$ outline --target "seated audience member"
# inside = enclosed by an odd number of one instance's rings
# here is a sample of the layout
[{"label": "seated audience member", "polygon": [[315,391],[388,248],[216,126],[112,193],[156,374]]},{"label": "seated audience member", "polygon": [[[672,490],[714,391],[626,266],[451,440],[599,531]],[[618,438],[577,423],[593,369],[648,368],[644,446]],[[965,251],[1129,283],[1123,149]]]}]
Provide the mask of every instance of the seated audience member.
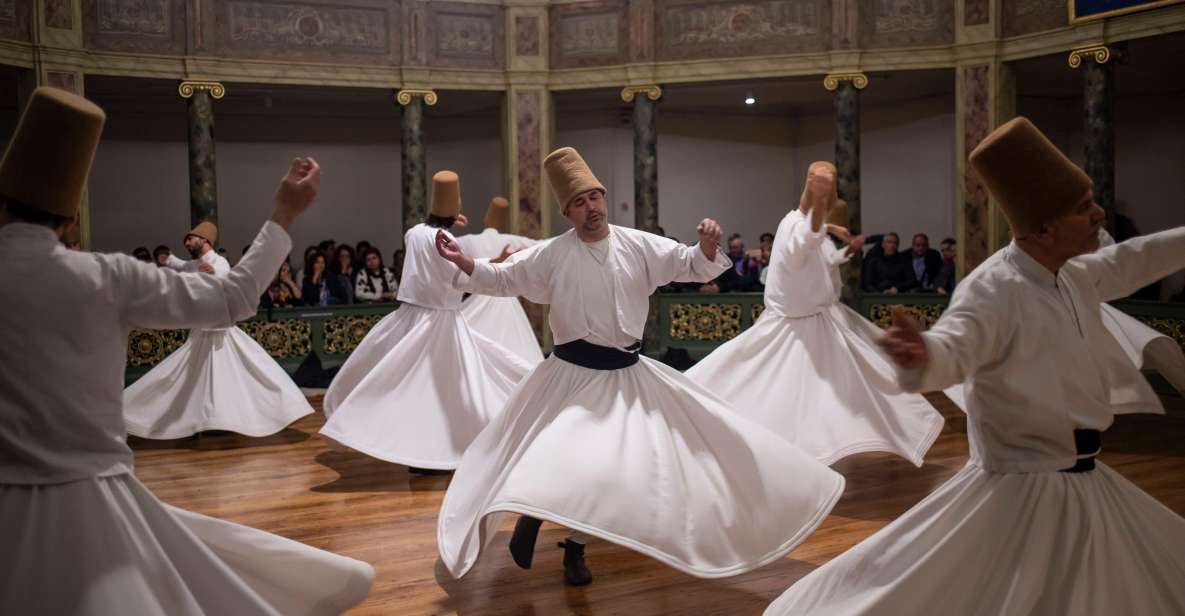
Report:
[{"label": "seated audience member", "polygon": [[153,255],[153,260],[158,267],[165,267],[168,260],[171,255],[171,251],[166,245],[159,245],[153,250],[152,257]]},{"label": "seated audience member", "polygon": [[864,261],[862,273],[862,287],[865,292],[880,293],[895,293],[910,290],[913,277],[910,262],[898,251],[899,237],[894,231],[881,236],[881,240],[877,246],[870,250]]},{"label": "seated audience member", "polygon": [[354,265],[355,257],[353,248],[347,244],[340,244],[336,250],[336,256],[330,269],[331,273],[329,279],[330,291],[335,304],[348,304],[353,303],[355,269]]},{"label": "seated audience member", "polygon": [[398,285],[394,273],[382,264],[381,253],[377,248],[369,247],[365,255],[365,266],[356,274],[355,293],[355,299],[359,302],[380,302],[395,301]]},{"label": "seated audience member", "polygon": [[934,290],[939,293],[944,294],[952,293],[956,285],[956,268],[955,264],[956,252],[956,240],[948,237],[942,240],[940,244],[940,252],[942,260],[942,265],[934,279]]},{"label": "seated audience member", "polygon": [[261,299],[261,308],[281,308],[301,305],[301,290],[293,278],[292,271],[289,260],[285,259],[275,277]]},{"label": "seated audience member", "polygon": [[756,259],[760,259],[761,257],[762,250],[772,250],[772,246],[774,237],[772,233],[765,232],[760,235],[760,241],[759,246],[746,251],[747,255]]},{"label": "seated audience member", "polygon": [[333,304],[333,298],[330,292],[328,280],[329,274],[327,269],[325,256],[318,249],[306,262],[304,279],[301,291],[303,303],[309,306],[327,306]]},{"label": "seated audience member", "polygon": [[925,233],[918,233],[913,238],[910,252],[908,256],[910,266],[909,273],[912,277],[909,284],[910,290],[917,292],[933,292],[935,288],[934,281],[942,267],[942,258],[938,251],[930,248],[928,237]]},{"label": "seated audience member", "polygon": [[772,250],[772,244],[768,246],[764,245],[761,246],[759,256],[759,274],[758,276],[761,289],[763,291],[766,282]]},{"label": "seated audience member", "polygon": [[319,247],[315,245],[310,245],[305,250],[302,259],[302,269],[297,271],[294,277],[298,285],[303,285],[306,271],[303,264],[307,264],[313,255],[319,253],[320,251]]},{"label": "seated audience member", "polygon": [[372,245],[369,241],[361,240],[356,244],[355,251],[355,259],[354,266],[355,272],[360,272],[365,266],[366,252]]},{"label": "seated audience member", "polygon": [[141,261],[150,263],[153,262],[152,255],[146,247],[141,246],[134,249],[132,253],[133,257]]},{"label": "seated audience member", "polygon": [[328,239],[318,243],[318,248],[323,255],[325,255],[327,264],[332,262],[336,254],[336,242],[332,239]]},{"label": "seated audience member", "polygon": [[405,254],[405,250],[401,248],[394,251],[392,265],[390,269],[396,278],[398,284],[402,284],[402,273]]},{"label": "seated audience member", "polygon": [[731,292],[741,292],[756,291],[759,284],[759,272],[760,268],[757,259],[749,256],[745,253],[744,242],[739,234],[733,234],[728,240],[728,255],[732,262],[732,267],[710,282],[700,287],[700,291],[708,293]]}]

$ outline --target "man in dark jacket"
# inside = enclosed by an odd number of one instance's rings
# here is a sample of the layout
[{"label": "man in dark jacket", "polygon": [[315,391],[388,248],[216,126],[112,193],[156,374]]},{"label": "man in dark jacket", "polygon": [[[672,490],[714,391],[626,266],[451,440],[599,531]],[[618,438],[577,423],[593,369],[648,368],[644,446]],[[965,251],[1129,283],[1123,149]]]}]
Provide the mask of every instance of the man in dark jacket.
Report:
[{"label": "man in dark jacket", "polygon": [[862,272],[862,287],[865,292],[874,293],[895,293],[911,290],[914,276],[909,272],[910,264],[907,258],[898,252],[899,236],[893,232],[882,235],[880,241],[865,257]]},{"label": "man in dark jacket", "polygon": [[928,237],[925,233],[918,233],[913,237],[909,259],[910,266],[907,272],[912,276],[908,285],[910,290],[917,292],[934,292],[936,280],[942,267],[942,258],[938,251],[930,248]]}]

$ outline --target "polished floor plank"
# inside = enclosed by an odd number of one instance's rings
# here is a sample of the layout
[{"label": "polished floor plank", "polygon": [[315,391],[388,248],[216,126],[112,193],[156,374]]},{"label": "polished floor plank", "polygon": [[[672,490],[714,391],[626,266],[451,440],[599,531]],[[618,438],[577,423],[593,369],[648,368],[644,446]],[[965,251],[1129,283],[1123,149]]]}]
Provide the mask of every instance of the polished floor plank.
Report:
[{"label": "polished floor plank", "polygon": [[[411,476],[405,467],[382,462],[353,452],[333,452],[316,433],[325,418],[318,412],[274,436],[256,439],[226,433],[172,441],[131,440],[136,454],[136,473],[158,497],[172,505],[248,525],[372,563],[378,575],[370,597],[351,614],[526,616],[558,615],[695,616],[760,614],[765,606],[793,582],[889,523],[956,472],[968,458],[964,417],[945,397],[931,396],[948,421],[921,468],[886,454],[861,454],[834,465],[848,479],[844,496],[817,532],[783,560],[744,575],[722,580],[700,580],[608,542],[593,542],[586,550],[596,580],[589,588],[565,588],[562,579],[562,551],[554,546],[567,532],[547,523],[541,532],[534,567],[526,572],[515,567],[505,548],[514,519],[510,517],[472,571],[462,580],[453,580],[436,555],[436,517],[449,478]],[[1105,435],[1103,460],[1179,514],[1185,512],[1185,400],[1169,396],[1167,416],[1124,416]]]}]

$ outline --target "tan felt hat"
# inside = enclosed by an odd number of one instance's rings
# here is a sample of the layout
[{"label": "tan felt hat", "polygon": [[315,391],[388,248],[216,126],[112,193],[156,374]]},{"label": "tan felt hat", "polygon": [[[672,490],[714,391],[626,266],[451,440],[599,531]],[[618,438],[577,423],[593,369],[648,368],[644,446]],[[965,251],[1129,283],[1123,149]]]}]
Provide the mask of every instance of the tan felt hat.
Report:
[{"label": "tan felt hat", "polygon": [[499,196],[492,199],[485,215],[484,223],[485,227],[494,229],[503,230],[509,221],[509,202],[504,198]]},{"label": "tan felt hat", "polygon": [[[833,188],[831,199],[829,206],[834,208],[838,199],[837,189],[838,185],[838,174],[836,168],[832,163],[825,161],[815,161],[809,166],[807,176],[808,180],[818,169],[829,169],[834,179]],[[808,193],[807,190],[808,186],[804,182],[804,187],[803,192],[800,198],[800,209],[806,210]]]},{"label": "tan felt hat", "polygon": [[825,223],[831,224],[847,228],[849,226],[848,213],[848,207],[846,201],[838,198],[828,214]]},{"label": "tan felt hat", "polygon": [[454,218],[461,213],[461,200],[459,182],[459,176],[454,171],[442,170],[433,175],[433,190],[430,214],[442,218]]},{"label": "tan felt hat", "polygon": [[56,88],[38,87],[32,94],[0,165],[0,195],[41,211],[63,217],[71,217],[77,212],[86,186],[92,163],[105,121],[105,112],[95,104],[77,95]]},{"label": "tan felt hat", "polygon": [[203,221],[197,225],[190,231],[185,236],[196,236],[206,240],[213,246],[216,242],[218,233],[217,227],[213,222],[207,221]]},{"label": "tan felt hat", "polygon": [[564,147],[554,151],[544,160],[544,166],[551,186],[561,210],[565,210],[567,206],[576,196],[591,190],[598,189],[604,194],[605,189],[576,150],[570,147]]},{"label": "tan felt hat", "polygon": [[1071,161],[1038,129],[1026,117],[1017,117],[1002,125],[986,137],[970,154],[969,162],[1005,214],[1015,235],[1021,236],[1037,231],[1040,226],[1068,212],[1083,199],[1092,187],[1092,182],[1085,172]]}]

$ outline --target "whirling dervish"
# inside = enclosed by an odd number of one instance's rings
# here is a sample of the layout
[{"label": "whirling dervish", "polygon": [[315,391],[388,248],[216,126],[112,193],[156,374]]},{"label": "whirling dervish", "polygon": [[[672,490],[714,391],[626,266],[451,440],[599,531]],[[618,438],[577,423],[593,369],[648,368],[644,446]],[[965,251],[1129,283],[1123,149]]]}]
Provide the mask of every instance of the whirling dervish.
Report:
[{"label": "whirling dervish", "polygon": [[514,387],[532,369],[526,360],[473,330],[461,314],[462,293],[449,284],[453,266],[437,256],[435,245],[437,230],[448,233],[462,209],[459,176],[450,170],[434,174],[431,211],[426,222],[407,230],[404,240],[406,254],[397,298],[402,305],[377,323],[347,360],[330,385],[323,401],[327,420],[320,433],[337,444],[389,462],[406,465],[416,472],[447,471],[455,469],[472,440],[501,410]]},{"label": "whirling dervish", "polygon": [[[538,341],[519,299],[514,297],[499,297],[484,295],[472,295],[463,302],[461,312],[474,330],[517,354],[533,366],[542,361],[543,357]],[[458,236],[457,240],[467,255],[477,258],[496,258],[535,245],[539,241],[527,237],[501,232],[509,220],[509,203],[503,197],[495,197],[489,206],[484,219],[485,228],[481,233]]]},{"label": "whirling dervish", "polygon": [[6,308],[0,312],[0,489],[0,614],[326,616],[340,613],[365,599],[375,575],[372,566],[258,530],[165,505],[133,475],[133,453],[127,444],[121,402],[128,332],[134,328],[207,327],[246,318],[255,313],[259,298],[292,246],[287,229],[313,202],[319,188],[320,169],[312,159],[296,159],[278,186],[272,218],[263,225],[245,259],[225,277],[182,275],[123,255],[75,252],[59,241],[75,224],[106,115],[97,105],[61,90],[40,87],[33,92],[0,167],[0,298]]},{"label": "whirling dervish", "polygon": [[[842,287],[838,267],[863,245],[863,237],[852,237],[838,222],[846,223],[846,207],[839,207],[838,195],[813,206],[805,189],[798,208],[785,215],[775,234],[765,292],[765,310],[752,327],[721,346],[686,372],[691,378],[728,401],[743,415],[755,420],[826,464],[857,453],[876,451],[892,452],[919,466],[944,424],[941,415],[919,394],[903,392],[894,381],[893,367],[875,343],[882,331],[839,301]],[[829,162],[811,163],[806,182],[821,169],[834,176],[836,168]],[[828,237],[828,230],[850,241],[845,250],[837,249]]]},{"label": "whirling dervish", "polygon": [[[170,439],[192,436],[206,430],[225,430],[256,437],[273,434],[313,411],[304,394],[279,364],[252,338],[233,323],[224,323],[217,327],[191,329],[185,343],[125,390],[123,404],[128,433],[145,438]],[[231,271],[230,265],[214,248],[217,238],[217,226],[204,220],[185,235],[183,244],[194,259],[186,261],[170,254],[166,266],[174,271],[225,278]]]}]

